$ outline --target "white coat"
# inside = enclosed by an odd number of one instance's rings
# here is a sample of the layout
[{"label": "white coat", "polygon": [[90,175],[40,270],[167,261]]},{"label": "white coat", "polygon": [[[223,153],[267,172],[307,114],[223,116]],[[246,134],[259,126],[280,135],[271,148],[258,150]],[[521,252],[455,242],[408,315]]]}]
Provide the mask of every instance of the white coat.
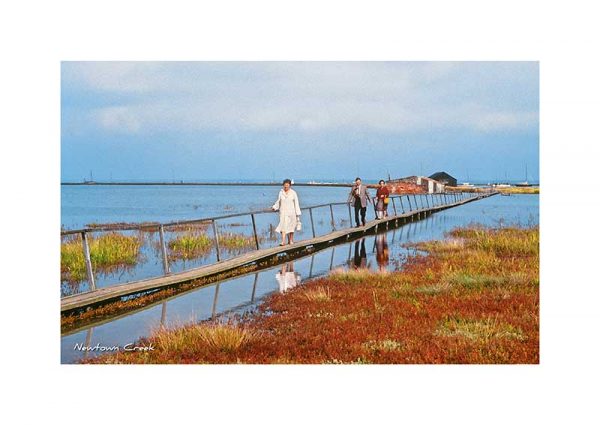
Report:
[{"label": "white coat", "polygon": [[301,212],[298,197],[295,191],[291,188],[287,193],[282,189],[281,189],[277,200],[272,208],[280,213],[280,220],[276,230],[277,232],[288,233],[294,233],[297,223],[297,216],[301,216]]}]

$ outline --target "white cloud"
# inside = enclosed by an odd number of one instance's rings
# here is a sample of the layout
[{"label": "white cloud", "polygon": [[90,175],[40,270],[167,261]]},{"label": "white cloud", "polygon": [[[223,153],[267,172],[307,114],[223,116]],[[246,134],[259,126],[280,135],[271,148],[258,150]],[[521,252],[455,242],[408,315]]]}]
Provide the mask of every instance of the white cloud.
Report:
[{"label": "white cloud", "polygon": [[136,113],[135,108],[125,107],[108,107],[93,111],[92,114],[95,121],[104,129],[120,133],[138,133],[142,127],[143,117]]},{"label": "white cloud", "polygon": [[68,63],[64,65],[63,78],[64,82],[95,93],[112,96],[111,101],[92,111],[90,115],[97,126],[108,131],[140,133],[157,131],[246,130],[266,132],[284,130],[308,133],[327,131],[349,131],[402,132],[432,129],[457,128],[485,132],[529,130],[537,125],[537,65],[528,63],[465,63],[425,62],[421,63],[349,62],[162,63]]}]

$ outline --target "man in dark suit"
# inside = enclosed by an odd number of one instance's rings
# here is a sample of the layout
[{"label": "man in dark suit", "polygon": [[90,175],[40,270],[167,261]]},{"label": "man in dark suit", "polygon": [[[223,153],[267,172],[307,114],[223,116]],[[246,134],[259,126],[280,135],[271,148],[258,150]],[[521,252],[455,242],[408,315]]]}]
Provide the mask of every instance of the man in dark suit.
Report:
[{"label": "man in dark suit", "polygon": [[357,177],[355,180],[355,184],[352,187],[348,198],[348,202],[354,207],[355,211],[355,215],[356,227],[360,227],[359,218],[359,212],[362,222],[362,226],[366,225],[366,212],[368,203],[372,201],[371,200],[366,185],[362,185],[361,179]]}]

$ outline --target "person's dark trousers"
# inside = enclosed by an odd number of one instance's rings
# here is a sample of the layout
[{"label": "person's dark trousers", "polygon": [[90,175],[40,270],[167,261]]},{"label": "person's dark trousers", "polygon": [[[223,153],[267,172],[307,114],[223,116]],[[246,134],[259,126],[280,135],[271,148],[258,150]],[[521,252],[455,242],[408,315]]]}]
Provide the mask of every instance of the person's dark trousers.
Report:
[{"label": "person's dark trousers", "polygon": [[366,226],[366,212],[367,208],[366,207],[362,207],[359,205],[355,205],[355,218],[356,226],[360,226],[359,217],[359,213],[362,220],[362,224]]}]

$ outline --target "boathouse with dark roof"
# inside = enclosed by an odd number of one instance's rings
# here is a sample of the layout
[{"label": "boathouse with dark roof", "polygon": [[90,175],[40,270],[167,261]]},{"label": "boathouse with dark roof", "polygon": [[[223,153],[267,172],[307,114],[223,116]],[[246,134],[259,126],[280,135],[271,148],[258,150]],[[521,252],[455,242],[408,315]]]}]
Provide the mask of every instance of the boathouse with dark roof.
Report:
[{"label": "boathouse with dark roof", "polygon": [[447,173],[442,171],[443,172],[437,172],[428,177],[430,178],[437,181],[444,184],[444,185],[449,186],[456,187],[457,185],[457,179],[453,177]]}]

